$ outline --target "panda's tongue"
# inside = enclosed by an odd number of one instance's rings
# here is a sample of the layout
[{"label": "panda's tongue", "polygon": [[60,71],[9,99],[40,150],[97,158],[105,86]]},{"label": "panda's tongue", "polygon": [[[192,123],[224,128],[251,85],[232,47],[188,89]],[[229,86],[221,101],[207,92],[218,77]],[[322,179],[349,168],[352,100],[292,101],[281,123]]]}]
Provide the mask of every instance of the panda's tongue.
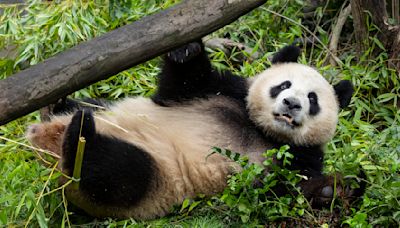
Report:
[{"label": "panda's tongue", "polygon": [[293,125],[293,119],[290,115],[286,114],[276,114],[275,117],[277,120],[284,121],[290,125]]}]

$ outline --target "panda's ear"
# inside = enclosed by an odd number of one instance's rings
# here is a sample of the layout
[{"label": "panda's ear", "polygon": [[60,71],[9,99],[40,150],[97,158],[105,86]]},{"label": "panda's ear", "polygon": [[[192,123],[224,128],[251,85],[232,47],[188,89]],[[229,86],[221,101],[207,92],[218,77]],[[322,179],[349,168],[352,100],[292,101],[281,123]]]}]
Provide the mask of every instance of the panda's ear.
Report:
[{"label": "panda's ear", "polygon": [[340,108],[345,108],[350,102],[352,95],[354,91],[353,86],[350,81],[346,80],[343,80],[341,81],[333,87],[338,98]]},{"label": "panda's ear", "polygon": [[297,62],[298,58],[300,54],[300,48],[296,46],[292,45],[288,45],[290,46],[286,46],[280,50],[274,55],[272,60],[272,64],[282,63],[293,62]]}]

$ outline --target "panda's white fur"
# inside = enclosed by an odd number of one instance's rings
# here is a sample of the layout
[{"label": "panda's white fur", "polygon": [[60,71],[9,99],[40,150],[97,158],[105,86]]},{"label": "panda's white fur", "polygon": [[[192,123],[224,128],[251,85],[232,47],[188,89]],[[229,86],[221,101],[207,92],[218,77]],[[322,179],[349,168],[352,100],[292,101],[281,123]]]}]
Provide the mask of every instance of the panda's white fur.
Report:
[{"label": "panda's white fur", "polygon": [[[184,199],[194,197],[198,194],[212,195],[222,191],[226,184],[226,179],[229,174],[240,170],[237,164],[218,154],[209,155],[213,146],[228,149],[248,155],[251,161],[260,163],[263,159],[260,155],[267,149],[287,143],[297,146],[314,145],[310,156],[314,156],[313,151],[321,152],[319,147],[331,139],[336,127],[339,104],[333,88],[318,72],[307,66],[295,63],[280,63],[274,65],[257,76],[242,83],[244,90],[248,91],[248,96],[242,101],[247,103],[247,110],[235,96],[236,92],[231,96],[221,88],[222,94],[218,90],[204,97],[195,97],[183,102],[174,100],[166,102],[167,106],[157,98],[127,98],[110,106],[104,111],[99,111],[93,114],[97,133],[109,136],[113,139],[120,139],[137,147],[154,159],[155,167],[155,178],[149,181],[149,190],[141,200],[129,207],[109,206],[96,203],[80,191],[68,187],[66,191],[68,199],[91,215],[98,217],[108,217],[149,219],[166,215],[173,205],[182,203]],[[67,139],[64,133],[70,124],[73,114],[54,115],[50,122],[33,125],[28,129],[27,137],[34,145],[54,152],[63,156],[63,144]],[[279,111],[283,98],[293,95],[299,99],[303,108],[296,116],[299,126],[291,126],[285,121],[277,120],[273,113]],[[313,90],[319,98],[320,113],[313,116],[308,115],[309,101],[307,94]],[[276,98],[271,98],[270,93],[271,87],[278,85],[285,80],[289,80],[293,83],[290,89],[281,91]],[[320,173],[322,166],[322,155],[316,154],[318,158],[316,172]],[[66,169],[61,158],[61,169]],[[208,73],[204,76],[209,76],[215,73]]]},{"label": "panda's white fur", "polygon": [[[336,127],[338,119],[338,111],[339,105],[333,87],[327,82],[325,78],[314,69],[308,66],[297,63],[280,63],[273,66],[255,77],[249,90],[249,94],[247,98],[247,105],[251,119],[268,134],[281,141],[301,145],[314,145],[327,143],[333,137]],[[294,118],[301,126],[293,127],[289,125],[284,121],[280,121],[272,113],[279,113],[281,108],[284,104],[283,99],[288,97],[295,97],[299,99],[302,108]],[[321,113],[314,116],[309,115],[310,103],[307,94],[314,91],[317,95]],[[271,98],[268,87],[280,84],[285,81],[291,81],[291,88],[284,90],[275,98]]]}]

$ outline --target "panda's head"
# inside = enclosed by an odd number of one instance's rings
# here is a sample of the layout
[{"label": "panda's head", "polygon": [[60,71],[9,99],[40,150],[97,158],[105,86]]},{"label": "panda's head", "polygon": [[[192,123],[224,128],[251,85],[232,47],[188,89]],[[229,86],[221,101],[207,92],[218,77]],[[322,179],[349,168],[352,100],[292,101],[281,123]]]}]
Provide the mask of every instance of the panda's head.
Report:
[{"label": "panda's head", "polygon": [[337,125],[339,108],[344,108],[349,104],[353,91],[353,87],[349,81],[341,81],[337,85],[333,86],[327,82],[323,76],[314,69],[308,66],[296,63],[300,52],[299,48],[293,46],[289,46],[284,48],[275,55],[272,61],[273,65],[269,68],[254,78],[250,86],[247,102],[250,118],[268,135],[281,142],[301,146],[321,145],[329,141],[333,136]]}]

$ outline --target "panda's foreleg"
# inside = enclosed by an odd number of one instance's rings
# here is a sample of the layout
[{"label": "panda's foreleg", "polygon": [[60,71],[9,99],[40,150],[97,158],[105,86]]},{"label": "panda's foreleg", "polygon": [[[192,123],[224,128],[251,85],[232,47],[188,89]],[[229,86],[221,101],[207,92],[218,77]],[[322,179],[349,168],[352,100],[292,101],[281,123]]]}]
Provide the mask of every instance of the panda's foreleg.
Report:
[{"label": "panda's foreleg", "polygon": [[211,63],[204,48],[204,44],[200,41],[196,41],[185,45],[168,53],[164,57],[164,64],[159,75],[158,89],[156,93],[151,99],[156,103],[165,106],[172,102],[181,102],[198,98],[204,98],[208,96],[221,95],[243,100],[247,94],[247,83],[245,79],[235,75],[228,71],[220,73],[212,67]]},{"label": "panda's foreleg", "polygon": [[366,186],[364,181],[358,181],[359,187],[354,189],[350,188],[350,183],[348,183],[349,180],[345,179],[339,174],[337,174],[328,176],[322,175],[306,180],[300,181],[299,185],[305,197],[310,201],[313,208],[320,208],[329,206],[334,198],[338,198],[344,203],[350,203],[355,200],[359,198],[363,195]]},{"label": "panda's foreleg", "polygon": [[67,175],[71,176],[73,172],[79,136],[84,137],[86,141],[83,158],[79,188],[79,192],[73,192],[69,195],[69,199],[90,214],[97,216],[107,216],[120,217],[117,211],[123,211],[133,207],[139,203],[146,195],[155,182],[157,170],[154,160],[148,153],[132,144],[119,139],[97,133],[94,120],[93,113],[86,111],[77,111],[73,117],[65,132],[62,148],[62,169]]},{"label": "panda's foreleg", "polygon": [[[298,185],[304,195],[311,203],[314,208],[328,207],[334,198],[339,198],[343,200],[343,202],[350,202],[360,197],[364,193],[365,187],[365,182],[359,182],[360,187],[356,189],[351,189],[349,184],[339,174],[327,176],[323,174],[323,151],[320,146],[314,147],[296,147],[292,146],[290,151],[294,156],[293,160],[288,168],[292,170],[298,170],[300,174],[307,177],[307,179],[303,179]],[[280,195],[283,195],[289,193],[286,186],[282,183],[275,187],[274,191]],[[298,194],[292,191],[291,194]]]}]

